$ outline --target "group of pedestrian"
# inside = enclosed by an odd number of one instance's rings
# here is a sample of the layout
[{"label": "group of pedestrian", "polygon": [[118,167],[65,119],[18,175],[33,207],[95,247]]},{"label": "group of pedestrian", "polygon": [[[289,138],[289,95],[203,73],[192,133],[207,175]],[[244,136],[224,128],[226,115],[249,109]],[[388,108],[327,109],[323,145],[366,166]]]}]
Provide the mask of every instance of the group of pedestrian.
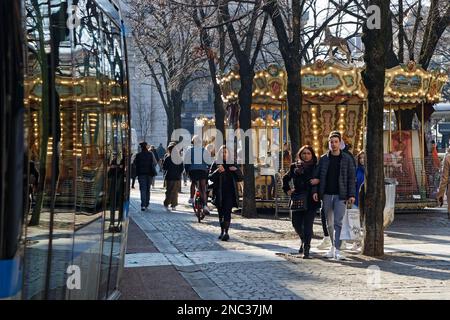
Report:
[{"label": "group of pedestrian", "polygon": [[308,145],[301,147],[296,157],[296,161],[290,165],[289,171],[283,176],[283,189],[291,198],[292,222],[293,226],[300,238],[300,247],[299,252],[306,259],[310,258],[311,239],[313,232],[313,224],[316,212],[320,207],[324,238],[318,249],[329,249],[325,256],[339,260],[346,259],[341,252],[341,242],[340,237],[344,215],[347,207],[357,204],[357,195],[364,180],[364,152],[359,153],[356,161],[348,151],[339,131],[332,131],[329,135],[329,151],[323,155],[318,160],[313,148]]},{"label": "group of pedestrian", "polygon": [[[212,202],[218,210],[221,230],[219,237],[222,241],[228,241],[232,209],[239,205],[238,182],[243,181],[243,176],[232,154],[224,144],[216,153],[211,143],[205,149],[199,136],[194,136],[191,141],[191,147],[184,151],[175,149],[176,142],[170,142],[161,162],[166,190],[163,205],[167,211],[170,207],[174,212],[178,203],[178,194],[180,190],[184,171],[191,180],[191,186],[189,203],[193,204],[195,193],[199,191],[204,210],[207,214],[210,210],[208,206],[208,184],[212,189]],[[140,143],[142,151],[137,154],[133,163],[135,174],[138,180],[141,194],[141,211],[148,210],[150,195],[150,187],[156,174],[156,167],[159,158],[148,147],[147,142]],[[174,161],[175,152],[179,152],[177,161]]]}]

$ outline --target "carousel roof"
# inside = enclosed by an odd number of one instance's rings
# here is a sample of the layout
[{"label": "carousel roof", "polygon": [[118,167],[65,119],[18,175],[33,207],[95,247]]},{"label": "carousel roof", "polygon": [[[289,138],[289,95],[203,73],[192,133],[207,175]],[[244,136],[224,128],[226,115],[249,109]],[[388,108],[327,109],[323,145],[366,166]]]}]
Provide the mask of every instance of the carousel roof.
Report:
[{"label": "carousel roof", "polygon": [[[367,98],[367,90],[363,84],[362,75],[363,67],[344,63],[335,59],[330,59],[326,61],[319,60],[313,64],[303,66],[301,71],[302,79],[302,89],[303,99],[305,103],[361,104]],[[434,104],[440,101],[442,88],[448,79],[446,74],[441,71],[426,71],[411,60],[408,64],[394,67],[386,70],[385,85],[385,102],[398,107],[412,107],[421,102]],[[253,85],[253,106],[264,105],[277,106],[286,102],[287,79],[285,70],[277,65],[270,65],[266,70],[256,71]],[[223,92],[222,98],[225,103],[237,103],[240,86],[239,70],[235,69],[218,80]]]}]

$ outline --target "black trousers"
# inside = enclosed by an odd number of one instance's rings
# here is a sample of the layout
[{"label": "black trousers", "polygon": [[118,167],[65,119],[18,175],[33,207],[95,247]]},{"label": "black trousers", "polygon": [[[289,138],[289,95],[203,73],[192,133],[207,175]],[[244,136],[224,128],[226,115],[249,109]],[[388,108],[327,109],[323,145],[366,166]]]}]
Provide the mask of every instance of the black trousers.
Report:
[{"label": "black trousers", "polygon": [[304,245],[310,245],[313,233],[313,225],[315,217],[315,209],[311,209],[307,211],[292,211],[292,224],[295,230],[300,237]]},{"label": "black trousers", "polygon": [[324,237],[328,237],[329,235],[327,225],[327,218],[324,210],[322,205],[322,207],[320,211],[321,220],[324,236]]},{"label": "black trousers", "polygon": [[227,222],[228,226],[231,221],[231,214],[234,203],[233,199],[234,193],[229,192],[227,193],[223,193],[222,196],[222,202],[220,207],[218,207],[219,219],[220,223]]}]

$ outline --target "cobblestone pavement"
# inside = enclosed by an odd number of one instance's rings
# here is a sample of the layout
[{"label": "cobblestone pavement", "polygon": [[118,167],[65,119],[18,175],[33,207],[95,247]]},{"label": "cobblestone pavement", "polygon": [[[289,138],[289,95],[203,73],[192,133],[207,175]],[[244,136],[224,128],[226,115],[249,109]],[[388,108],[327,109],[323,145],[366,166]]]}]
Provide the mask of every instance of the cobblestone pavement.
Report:
[{"label": "cobblestone pavement", "polygon": [[246,219],[233,214],[230,241],[224,242],[217,239],[220,230],[216,211],[201,223],[197,222],[191,208],[187,203],[189,189],[185,187],[180,195],[177,210],[167,212],[162,205],[164,197],[162,181],[158,180],[151,196],[151,212],[140,212],[138,185],[132,192],[131,217],[158,249],[159,253],[135,253],[127,255],[126,267],[171,265],[175,267],[202,299],[432,299],[450,299],[450,222],[445,211],[432,211],[424,213],[396,215],[394,223],[385,233],[385,255],[382,259],[369,258],[348,250],[344,251],[347,257],[346,261],[327,260],[321,257],[326,252],[315,249],[321,238],[320,220],[316,219],[314,229],[315,235],[312,242],[313,260],[304,260],[294,254],[299,244],[288,216],[276,220],[269,217],[254,219]]}]

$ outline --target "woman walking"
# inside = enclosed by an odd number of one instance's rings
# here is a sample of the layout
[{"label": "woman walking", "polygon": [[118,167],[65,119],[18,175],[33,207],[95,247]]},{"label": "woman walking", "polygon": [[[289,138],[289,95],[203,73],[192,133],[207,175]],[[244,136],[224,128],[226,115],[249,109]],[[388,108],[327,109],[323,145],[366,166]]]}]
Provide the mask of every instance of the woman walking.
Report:
[{"label": "woman walking", "polygon": [[231,152],[228,151],[224,144],[218,151],[216,159],[211,166],[209,178],[213,183],[213,202],[218,209],[221,232],[219,238],[223,241],[228,241],[230,237],[228,233],[231,221],[231,212],[233,207],[238,207],[239,199],[237,183],[243,180],[243,176],[241,170],[235,165],[235,161],[231,158]]},{"label": "woman walking", "polygon": [[[283,177],[283,190],[291,197],[292,223],[295,230],[300,237],[301,241],[299,252],[304,254],[303,259],[310,259],[310,252],[311,240],[313,232],[313,224],[316,211],[320,207],[317,187],[319,180],[314,178],[316,174],[317,158],[312,147],[306,144],[298,151],[296,163],[291,164],[289,171]],[[293,190],[290,186],[291,181],[293,182]],[[300,201],[301,204],[297,206],[296,203]]]}]

